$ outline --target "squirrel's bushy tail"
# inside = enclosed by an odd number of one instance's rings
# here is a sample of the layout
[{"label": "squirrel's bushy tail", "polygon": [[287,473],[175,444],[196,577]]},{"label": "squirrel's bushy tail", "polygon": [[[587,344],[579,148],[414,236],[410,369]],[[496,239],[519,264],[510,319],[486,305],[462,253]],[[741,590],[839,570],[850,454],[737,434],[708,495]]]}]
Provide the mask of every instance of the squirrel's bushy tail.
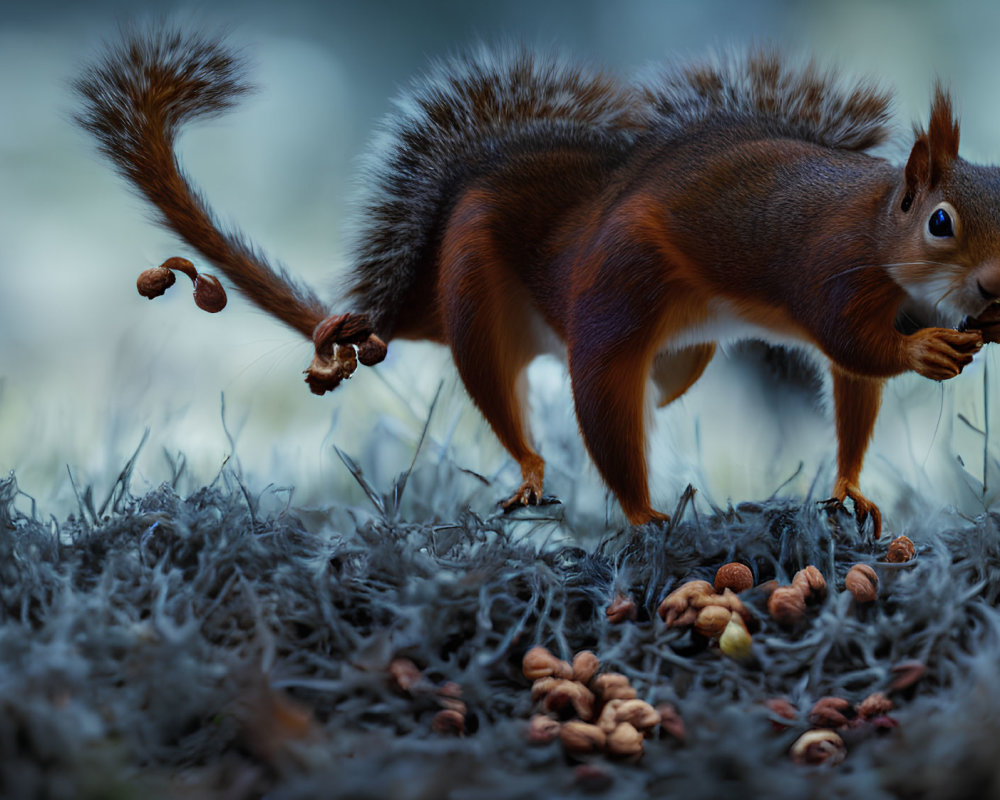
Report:
[{"label": "squirrel's bushy tail", "polygon": [[172,147],[180,127],[188,121],[224,112],[252,87],[245,81],[243,60],[220,39],[165,29],[131,29],[74,83],[74,88],[83,101],[83,109],[75,116],[77,122],[96,137],[101,151],[110,158],[120,173],[159,211],[158,221],[177,234],[223,272],[241,292],[266,311],[309,338],[327,311],[312,291],[295,283],[284,271],[273,268],[237,232],[223,233],[202,197],[192,187],[180,167]]}]

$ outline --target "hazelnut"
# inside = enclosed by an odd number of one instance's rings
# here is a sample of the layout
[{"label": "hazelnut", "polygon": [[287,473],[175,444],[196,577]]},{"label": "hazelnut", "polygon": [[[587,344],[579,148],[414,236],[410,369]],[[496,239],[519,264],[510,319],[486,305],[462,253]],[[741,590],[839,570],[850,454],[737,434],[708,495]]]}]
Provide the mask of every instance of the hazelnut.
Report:
[{"label": "hazelnut", "polygon": [[643,751],[643,735],[630,722],[622,722],[607,736],[606,745],[608,752],[614,755],[626,757],[640,755]]},{"label": "hazelnut", "polygon": [[531,680],[549,676],[554,676],[560,678],[569,678],[572,674],[572,668],[564,661],[555,657],[545,647],[537,646],[527,651],[523,657],[522,668],[525,677]]},{"label": "hazelnut", "polygon": [[753,574],[749,567],[739,562],[731,562],[724,565],[717,570],[714,580],[714,587],[716,591],[721,593],[724,589],[731,589],[735,594],[753,587]]},{"label": "hazelnut", "polygon": [[771,698],[764,702],[764,706],[774,715],[771,721],[774,728],[780,731],[790,727],[773,718],[776,717],[783,720],[794,721],[798,718],[798,710],[790,701],[785,698]]},{"label": "hazelnut", "polygon": [[572,664],[572,680],[577,681],[584,684],[588,683],[597,671],[600,665],[599,660],[593,652],[586,650],[578,653],[574,656]]},{"label": "hazelnut", "polygon": [[719,638],[720,649],[724,655],[734,660],[741,661],[747,659],[751,652],[752,639],[739,614],[732,612],[728,623]]},{"label": "hazelnut", "polygon": [[560,733],[560,723],[556,720],[541,714],[536,714],[531,719],[528,730],[527,737],[529,741],[534,744],[544,744],[552,741],[559,737]]},{"label": "hazelnut", "polygon": [[770,616],[781,625],[788,627],[795,625],[803,617],[805,610],[805,601],[801,592],[793,586],[779,586],[770,595],[767,606]]},{"label": "hazelnut", "polygon": [[700,610],[710,606],[720,606],[727,609],[731,612],[735,612],[739,614],[745,623],[749,623],[752,618],[749,612],[740,599],[732,590],[727,588],[723,590],[721,594],[705,595],[699,595],[692,599],[691,606]]},{"label": "hazelnut", "polygon": [[559,684],[562,679],[559,679],[549,676],[535,680],[532,686],[532,692],[531,696],[532,702],[538,702],[542,699]]},{"label": "hazelnut", "polygon": [[694,627],[697,632],[707,638],[719,638],[729,622],[733,612],[720,605],[711,605],[702,609],[695,620]]},{"label": "hazelnut", "polygon": [[819,729],[806,732],[800,736],[792,746],[790,753],[793,760],[799,764],[813,764],[828,763],[832,765],[840,763],[846,755],[846,749],[842,739],[836,732],[825,729]]},{"label": "hazelnut", "polygon": [[438,712],[434,717],[431,724],[432,730],[438,733],[460,735],[464,734],[465,730],[464,715],[457,711],[450,709],[445,709]]},{"label": "hazelnut", "polygon": [[792,586],[798,589],[806,601],[820,601],[826,596],[827,588],[825,578],[815,566],[809,565],[797,572],[793,578]]},{"label": "hazelnut", "polygon": [[885,694],[878,692],[872,694],[856,706],[857,715],[862,719],[870,719],[888,714],[893,708],[893,703]]},{"label": "hazelnut", "polygon": [[902,563],[911,560],[915,553],[915,547],[912,541],[908,537],[901,535],[890,542],[886,557],[886,561],[894,563]]},{"label": "hazelnut", "polygon": [[877,596],[879,581],[875,571],[868,564],[856,564],[850,568],[845,579],[845,586],[858,603],[866,603],[874,601]]},{"label": "hazelnut", "polygon": [[637,696],[636,690],[631,686],[627,677],[617,673],[603,673],[593,678],[591,685],[595,693],[605,702],[615,699],[630,700]]},{"label": "hazelnut", "polygon": [[572,721],[562,724],[559,734],[560,738],[565,748],[573,754],[585,754],[601,750],[605,745],[607,738],[606,734],[596,725],[579,721]]},{"label": "hazelnut", "polygon": [[637,699],[619,701],[611,701],[617,703],[614,717],[617,723],[629,723],[637,729],[643,731],[653,728],[660,723],[660,715],[655,708],[645,701]]},{"label": "hazelnut", "polygon": [[373,366],[379,363],[385,359],[387,352],[387,345],[379,337],[374,334],[370,334],[366,340],[358,345],[357,350],[357,358],[364,366]]},{"label": "hazelnut", "polygon": [[633,599],[618,592],[606,609],[606,617],[611,624],[619,624],[627,620],[634,621],[637,616],[637,608]]},{"label": "hazelnut", "polygon": [[808,721],[812,726],[827,728],[838,728],[848,723],[847,718],[843,712],[847,711],[851,704],[845,699],[831,696],[827,696],[818,700],[808,714]]}]

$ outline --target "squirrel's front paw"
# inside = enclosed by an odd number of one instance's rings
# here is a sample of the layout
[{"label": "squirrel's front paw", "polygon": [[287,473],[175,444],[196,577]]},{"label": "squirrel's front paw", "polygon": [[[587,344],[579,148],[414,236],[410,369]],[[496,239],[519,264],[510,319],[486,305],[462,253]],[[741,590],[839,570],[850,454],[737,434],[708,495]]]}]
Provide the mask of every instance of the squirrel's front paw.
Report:
[{"label": "squirrel's front paw", "polygon": [[980,333],[985,343],[1000,342],[1000,304],[994,302],[978,317],[965,319],[958,330],[965,331],[976,331]]},{"label": "squirrel's front paw", "polygon": [[974,355],[983,345],[983,335],[977,331],[963,332],[945,328],[928,328],[919,330],[910,336],[909,353],[910,368],[922,376],[940,381],[955,377],[972,361]]}]

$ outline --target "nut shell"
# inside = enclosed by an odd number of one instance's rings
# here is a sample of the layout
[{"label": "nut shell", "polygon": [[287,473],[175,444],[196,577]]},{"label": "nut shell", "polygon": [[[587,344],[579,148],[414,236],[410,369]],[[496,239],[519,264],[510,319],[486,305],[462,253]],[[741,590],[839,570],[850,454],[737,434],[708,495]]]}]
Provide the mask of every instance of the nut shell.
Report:
[{"label": "nut shell", "polygon": [[856,564],[850,568],[845,578],[845,586],[858,603],[867,603],[875,600],[878,592],[879,580],[874,570],[868,564]]},{"label": "nut shell", "polygon": [[907,537],[902,535],[892,541],[889,545],[886,557],[886,561],[893,563],[902,563],[908,561],[914,557],[915,551],[915,547],[912,541]]},{"label": "nut shell", "polygon": [[536,714],[531,719],[527,734],[528,741],[534,744],[544,744],[555,740],[560,734],[560,723],[556,720],[541,714]]},{"label": "nut shell", "polygon": [[197,275],[194,284],[194,300],[198,307],[210,313],[216,313],[224,309],[227,303],[227,296],[224,289],[218,279],[209,274],[202,273]]},{"label": "nut shell", "polygon": [[636,690],[631,686],[627,677],[617,673],[605,673],[595,676],[591,682],[594,693],[605,702],[616,699],[628,700],[633,699],[637,696]]},{"label": "nut shell", "polygon": [[658,607],[658,613],[667,625],[671,627],[693,623],[697,615],[685,615],[696,596],[712,596],[716,594],[713,586],[706,581],[700,580],[693,580],[685,583],[665,597]]},{"label": "nut shell", "polygon": [[528,650],[525,654],[522,661],[522,670],[525,677],[530,680],[534,681],[544,677],[552,676],[557,669],[559,660],[544,647],[538,645]]},{"label": "nut shell", "polygon": [[793,578],[792,585],[800,591],[807,602],[821,600],[826,596],[827,590],[826,581],[821,572],[814,565],[809,565],[797,572]]},{"label": "nut shell", "polygon": [[846,757],[846,748],[842,739],[835,731],[820,729],[807,732],[801,735],[792,746],[790,753],[793,760],[800,764],[814,764],[828,763],[832,765],[840,763]]},{"label": "nut shell", "polygon": [[714,580],[714,587],[717,592],[721,592],[727,588],[738,594],[739,593],[753,587],[753,574],[749,567],[739,562],[731,562],[724,565],[717,570]]},{"label": "nut shell", "polygon": [[844,712],[850,709],[851,704],[847,699],[831,696],[827,696],[818,700],[808,714],[808,722],[816,727],[831,728],[838,728],[846,724],[848,720]]},{"label": "nut shell", "polygon": [[855,707],[858,715],[861,719],[870,719],[888,714],[893,708],[893,703],[884,693],[879,692],[871,694]]},{"label": "nut shell", "polygon": [[629,723],[638,730],[643,731],[653,728],[660,723],[660,715],[655,708],[645,701],[637,699],[617,701],[614,718],[618,724]]},{"label": "nut shell", "polygon": [[170,269],[160,266],[148,269],[139,274],[136,284],[138,293],[142,296],[151,299],[163,295],[167,289],[175,283],[176,277]]},{"label": "nut shell", "polygon": [[803,594],[793,586],[780,586],[773,591],[768,599],[768,611],[771,617],[781,625],[788,627],[793,626],[803,618],[805,611],[805,600]]}]

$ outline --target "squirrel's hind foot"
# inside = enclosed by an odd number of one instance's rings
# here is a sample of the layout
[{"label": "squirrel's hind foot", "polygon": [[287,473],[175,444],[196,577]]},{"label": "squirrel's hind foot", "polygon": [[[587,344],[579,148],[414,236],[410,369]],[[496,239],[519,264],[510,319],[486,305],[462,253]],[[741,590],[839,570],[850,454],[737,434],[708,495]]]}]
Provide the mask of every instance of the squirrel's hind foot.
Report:
[{"label": "squirrel's hind foot", "polygon": [[880,538],[882,527],[882,519],[880,510],[877,506],[862,495],[856,486],[843,484],[839,480],[832,497],[824,501],[820,501],[820,505],[827,511],[836,511],[845,510],[844,501],[849,498],[853,501],[855,515],[859,531],[863,528],[866,521],[870,518],[872,523],[873,533],[873,538]]}]

